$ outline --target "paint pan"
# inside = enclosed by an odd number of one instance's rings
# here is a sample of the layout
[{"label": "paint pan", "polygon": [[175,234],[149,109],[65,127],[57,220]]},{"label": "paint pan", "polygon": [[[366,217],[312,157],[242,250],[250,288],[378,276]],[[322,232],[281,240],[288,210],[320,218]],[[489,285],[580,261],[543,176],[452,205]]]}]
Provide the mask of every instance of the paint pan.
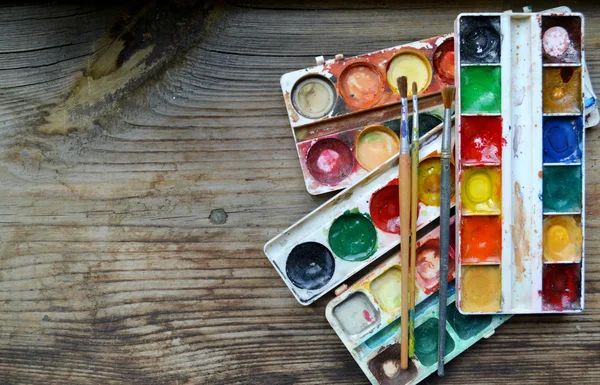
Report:
[{"label": "paint pan", "polygon": [[[431,230],[424,229],[418,232],[417,254],[417,267],[415,327],[415,358],[409,360],[409,367],[405,370],[400,369],[400,350],[399,339],[402,303],[400,298],[401,276],[401,263],[399,254],[395,253],[372,271],[334,299],[327,304],[326,313],[327,319],[370,381],[374,384],[417,384],[437,369],[438,318],[439,300],[439,270],[440,236],[439,226]],[[460,314],[455,307],[454,269],[450,268],[448,277],[449,285],[447,302],[448,306],[445,359],[449,361],[482,338],[486,338],[493,334],[494,330],[511,316],[497,315],[471,316]],[[455,255],[452,246],[449,251],[451,260]],[[455,218],[451,218],[452,225]]]},{"label": "paint pan", "polygon": [[[419,88],[419,108],[424,113],[420,136],[425,136],[430,128],[439,125],[443,113],[440,93],[442,85],[454,83],[454,43],[451,35],[445,35],[349,58],[337,54],[336,59],[325,61],[318,60],[317,66],[284,74],[280,80],[307,190],[314,195],[334,191],[353,185],[370,171],[396,154],[398,139],[397,135],[390,136],[392,131],[397,132],[400,98],[395,80],[400,74],[417,83]],[[329,149],[332,144],[336,144],[336,149]]]},{"label": "paint pan", "polygon": [[[398,195],[398,164],[397,155],[368,174],[362,181],[340,193],[270,241],[265,246],[265,253],[299,302],[305,305],[310,304],[327,292],[340,284],[352,275],[399,244],[400,238]],[[427,134],[421,142],[420,151],[421,166],[439,163],[439,156],[441,145],[440,126]],[[426,226],[439,216],[439,197],[419,203],[418,229]],[[437,263],[429,248],[423,252],[423,267]],[[429,291],[435,290],[435,277],[428,276],[426,267],[423,271],[423,282],[428,282]],[[427,183],[429,189],[439,191],[439,176],[432,175]],[[389,135],[390,130],[380,131],[376,128],[365,136],[373,133]],[[339,150],[336,143],[326,148]],[[386,285],[384,281],[380,281],[374,285]]]},{"label": "paint pan", "polygon": [[554,11],[541,13],[460,14],[454,26],[457,34],[455,51],[457,88],[456,122],[458,129],[457,150],[461,155],[457,165],[457,206],[458,226],[456,263],[459,310],[465,314],[567,312],[581,311],[583,307],[585,201],[583,191],[584,179],[585,65],[583,42],[583,17],[579,14]]}]

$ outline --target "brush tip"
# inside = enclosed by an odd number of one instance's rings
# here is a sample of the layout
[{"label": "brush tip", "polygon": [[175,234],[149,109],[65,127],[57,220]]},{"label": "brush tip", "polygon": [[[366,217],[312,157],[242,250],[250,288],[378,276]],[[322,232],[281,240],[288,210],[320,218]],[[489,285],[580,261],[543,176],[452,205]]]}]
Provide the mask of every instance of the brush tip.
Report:
[{"label": "brush tip", "polygon": [[402,98],[406,98],[407,96],[407,78],[406,76],[402,76],[397,79],[398,89]]},{"label": "brush tip", "polygon": [[455,90],[456,92],[455,86],[446,86],[442,88],[442,97],[445,110],[446,109],[450,109],[454,101],[455,95]]},{"label": "brush tip", "polygon": [[417,84],[416,82],[412,82],[412,92],[413,96],[417,95],[418,93],[418,89]]}]

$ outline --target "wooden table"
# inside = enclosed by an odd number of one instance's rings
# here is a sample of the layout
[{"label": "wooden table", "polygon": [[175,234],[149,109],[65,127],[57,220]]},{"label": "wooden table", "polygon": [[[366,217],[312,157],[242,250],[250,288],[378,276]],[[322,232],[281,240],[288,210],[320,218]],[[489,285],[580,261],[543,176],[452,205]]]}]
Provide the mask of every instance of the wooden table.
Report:
[{"label": "wooden table", "polygon": [[[324,318],[324,308],[332,293],[309,307],[300,307],[261,251],[264,243],[329,198],[310,196],[305,190],[279,85],[280,74],[314,64],[313,56],[354,55],[450,32],[459,11],[520,10],[520,2],[438,1],[399,5],[383,2],[309,2],[300,7],[287,2],[222,3],[197,3],[181,0],[167,6],[135,2],[108,7],[89,5],[21,5],[0,7],[0,384],[96,383],[188,384],[367,384],[367,380]],[[567,316],[518,316],[499,328],[491,339],[482,341],[449,364],[445,380],[433,376],[423,383],[453,384],[600,383],[600,323],[600,221],[599,132],[587,130],[586,311]],[[600,87],[600,10],[593,0],[578,2],[571,7],[586,14],[586,53],[593,83]],[[561,4],[535,1],[534,11]]]}]

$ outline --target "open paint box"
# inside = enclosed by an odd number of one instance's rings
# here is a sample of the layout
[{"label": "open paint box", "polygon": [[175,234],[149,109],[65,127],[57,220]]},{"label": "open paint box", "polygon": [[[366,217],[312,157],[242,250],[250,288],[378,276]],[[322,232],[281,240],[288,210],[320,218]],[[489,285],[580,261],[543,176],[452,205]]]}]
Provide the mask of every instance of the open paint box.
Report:
[{"label": "open paint box", "polygon": [[[415,357],[409,361],[409,367],[405,370],[400,370],[400,321],[402,305],[401,300],[401,268],[400,257],[397,253],[389,258],[370,273],[330,302],[326,309],[326,316],[336,333],[369,379],[373,384],[388,385],[416,384],[432,373],[437,369],[438,318],[439,300],[439,261],[440,255],[439,226],[419,238],[417,243],[415,329],[415,339],[414,344]],[[510,317],[505,315],[470,316],[459,313],[455,305],[454,267],[450,266],[449,273],[447,278],[450,282],[448,290],[445,361],[449,361],[479,340],[491,336],[497,327]],[[449,256],[451,262],[455,254],[451,244]]]},{"label": "open paint box", "polygon": [[576,312],[584,308],[585,148],[585,107],[594,108],[584,95],[584,79],[583,16],[575,13],[493,13],[489,14],[460,14],[456,21],[456,58],[457,84],[456,121],[458,129],[457,148],[458,158],[456,179],[458,228],[456,258],[458,306],[462,313],[509,313]]},{"label": "open paint box", "polygon": [[354,184],[375,168],[399,152],[398,134],[400,109],[399,104],[400,98],[395,79],[402,74],[416,82],[419,90],[420,123],[420,130],[422,135],[441,123],[442,115],[440,89],[445,84],[454,84],[454,42],[450,34],[346,59],[341,58],[325,61],[314,67],[284,74],[281,79],[281,85],[307,189],[310,194],[319,194],[341,189]]},{"label": "open paint box", "polygon": [[[302,305],[308,305],[399,244],[400,238],[398,171],[398,159],[397,155],[371,172],[357,184],[345,190],[268,242],[264,248],[265,253],[296,298]],[[417,227],[422,228],[437,218],[440,212],[439,187],[441,169],[440,162],[441,134],[439,126],[424,136],[420,147],[419,182],[419,199]]]}]

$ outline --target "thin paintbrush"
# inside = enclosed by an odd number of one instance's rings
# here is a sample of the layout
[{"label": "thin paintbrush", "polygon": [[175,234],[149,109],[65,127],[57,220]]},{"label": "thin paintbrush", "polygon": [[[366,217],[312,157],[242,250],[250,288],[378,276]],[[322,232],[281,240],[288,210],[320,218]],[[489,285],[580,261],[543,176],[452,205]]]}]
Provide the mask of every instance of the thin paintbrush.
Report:
[{"label": "thin paintbrush", "polygon": [[442,89],[442,96],[444,107],[444,122],[442,136],[441,159],[441,170],[440,225],[440,274],[439,307],[438,344],[438,376],[444,376],[444,360],[445,350],[446,328],[447,291],[448,281],[448,259],[450,228],[449,220],[450,216],[451,183],[450,179],[451,155],[451,109],[455,94],[455,86],[447,86]]},{"label": "thin paintbrush", "polygon": [[419,131],[418,90],[417,83],[413,81],[412,86],[413,120],[411,142],[411,212],[410,216],[411,220],[410,259],[410,298],[409,321],[409,357],[414,358],[414,325],[415,303],[415,294],[416,290],[415,281],[416,255],[417,232],[416,230],[418,202],[418,186],[417,182],[419,158]]},{"label": "thin paintbrush", "polygon": [[402,369],[408,369],[409,349],[408,345],[409,333],[409,297],[408,293],[409,281],[409,254],[410,220],[410,195],[411,191],[410,186],[410,153],[408,119],[407,78],[403,76],[397,79],[398,87],[401,97],[401,115],[399,169],[399,197],[401,245],[401,269],[402,273],[401,284],[402,303],[401,328],[401,352],[400,356]]}]

